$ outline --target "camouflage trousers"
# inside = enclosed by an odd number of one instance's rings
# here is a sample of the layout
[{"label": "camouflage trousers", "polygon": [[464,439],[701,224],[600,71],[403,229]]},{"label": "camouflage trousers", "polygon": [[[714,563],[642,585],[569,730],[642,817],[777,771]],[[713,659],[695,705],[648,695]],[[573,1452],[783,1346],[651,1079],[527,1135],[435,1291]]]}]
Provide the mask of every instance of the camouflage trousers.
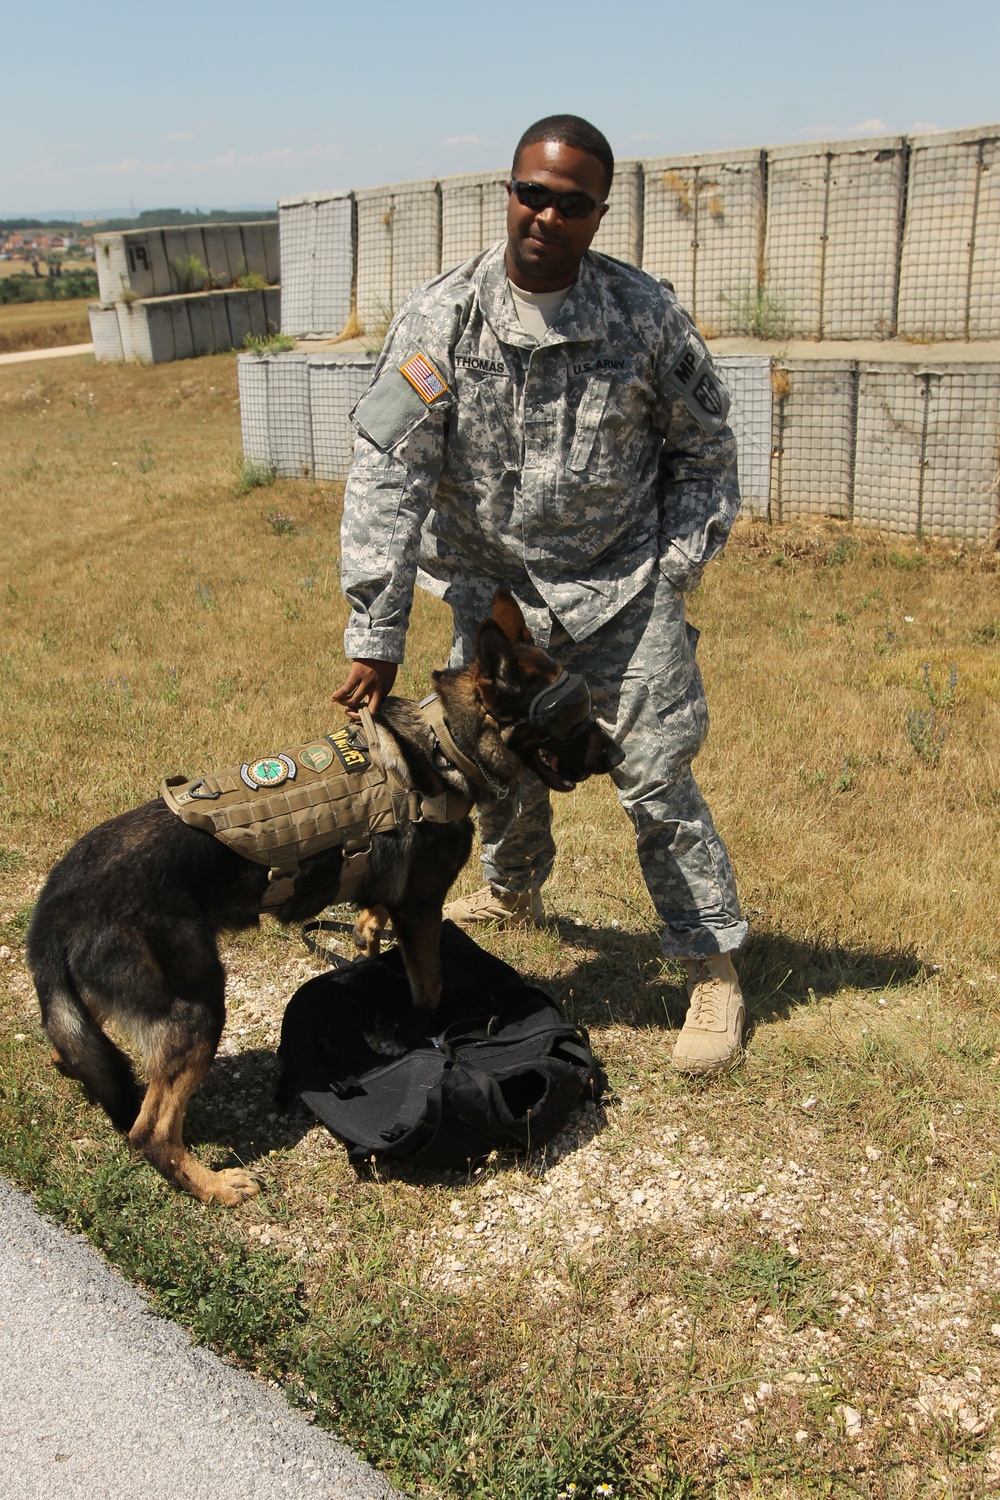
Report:
[{"label": "camouflage trousers", "polygon": [[[574,642],[556,621],[546,648],[565,669],[583,674],[590,688],[595,716],[622,748],[626,759],[612,774],[620,800],[634,825],[639,866],[663,927],[661,946],[665,957],[695,958],[738,949],[746,935],[730,860],[690,768],[708,733],[708,713],[701,676],[694,658],[698,632],[686,624],[683,596],[658,572],[644,590],[610,622],[581,642]],[[480,804],[479,827],[486,881],[511,894],[539,887],[550,874],[556,856],[549,791],[533,773],[526,774],[517,793],[505,800]],[[463,666],[472,656],[477,621],[457,616],[450,666]]]}]

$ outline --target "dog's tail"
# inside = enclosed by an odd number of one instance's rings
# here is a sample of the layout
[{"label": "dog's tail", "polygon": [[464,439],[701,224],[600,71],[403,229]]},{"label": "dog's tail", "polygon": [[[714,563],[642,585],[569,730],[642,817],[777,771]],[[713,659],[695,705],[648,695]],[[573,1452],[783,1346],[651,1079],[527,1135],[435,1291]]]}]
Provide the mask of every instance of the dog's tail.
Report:
[{"label": "dog's tail", "polygon": [[80,996],[68,966],[62,958],[53,954],[39,955],[37,950],[31,954],[34,978],[41,1005],[43,1025],[56,1053],[55,1062],[60,1071],[81,1082],[89,1098],[102,1107],[119,1130],[128,1134],[138,1117],[143,1095],[129,1060],[105,1033]]}]

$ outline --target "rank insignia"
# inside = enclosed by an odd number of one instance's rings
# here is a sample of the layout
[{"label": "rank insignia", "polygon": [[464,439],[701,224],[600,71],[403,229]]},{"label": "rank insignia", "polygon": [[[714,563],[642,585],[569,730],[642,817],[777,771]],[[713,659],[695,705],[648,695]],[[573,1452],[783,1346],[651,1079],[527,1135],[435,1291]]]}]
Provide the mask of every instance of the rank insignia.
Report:
[{"label": "rank insignia", "polygon": [[428,406],[447,392],[448,386],[424,354],[418,353],[399,367],[401,373]]},{"label": "rank insignia", "polygon": [[240,775],[245,784],[252,789],[275,788],[296,776],[296,768],[293,760],[284,753],[259,759],[252,763],[245,763],[241,766]]},{"label": "rank insignia", "polygon": [[322,740],[303,747],[298,753],[298,761],[303,768],[318,773],[325,771],[332,763],[334,756],[333,748],[328,740]]}]

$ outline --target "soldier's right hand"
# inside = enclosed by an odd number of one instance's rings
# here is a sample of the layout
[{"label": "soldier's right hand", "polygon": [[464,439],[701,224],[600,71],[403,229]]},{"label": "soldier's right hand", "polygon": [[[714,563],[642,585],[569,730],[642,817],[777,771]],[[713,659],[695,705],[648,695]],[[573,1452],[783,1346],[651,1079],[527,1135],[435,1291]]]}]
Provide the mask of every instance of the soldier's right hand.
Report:
[{"label": "soldier's right hand", "polygon": [[332,695],[332,701],[342,704],[351,717],[356,718],[363,702],[367,699],[369,710],[375,715],[382,701],[392,689],[398,670],[398,663],[368,659],[354,659],[351,664],[346,680]]}]

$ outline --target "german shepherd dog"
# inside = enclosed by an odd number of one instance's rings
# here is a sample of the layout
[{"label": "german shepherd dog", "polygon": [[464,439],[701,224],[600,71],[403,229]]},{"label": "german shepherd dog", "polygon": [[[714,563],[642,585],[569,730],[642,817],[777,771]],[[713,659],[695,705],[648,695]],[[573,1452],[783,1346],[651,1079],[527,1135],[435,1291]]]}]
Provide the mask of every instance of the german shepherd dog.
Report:
[{"label": "german shepherd dog", "polygon": [[[212,1063],[225,1021],[225,974],[217,949],[217,934],[256,926],[269,873],[206,831],[189,826],[160,798],[114,818],[86,834],[53,869],[36,904],[27,939],[28,958],[57,1069],[78,1080],[130,1141],[169,1181],[203,1201],[235,1205],[260,1189],[245,1169],[210,1170],[184,1147],[183,1122],[186,1103]],[[471,666],[431,674],[453,744],[483,776],[479,784],[447,757],[417,703],[389,696],[380,707],[376,724],[382,758],[422,793],[434,796],[450,788],[470,800],[511,791],[527,766],[556,791],[619,765],[623,755],[590,715],[587,688],[579,678],[566,713],[565,673],[532,640],[515,600],[498,590],[491,617],[480,624]],[[369,868],[356,902],[362,907],[355,938],[367,953],[377,952],[380,929],[389,918],[403,955],[415,1004],[433,1011],[441,995],[439,939],[444,897],[472,851],[473,825],[467,816],[452,822],[412,822],[372,835]],[[292,893],[274,913],[283,924],[308,920],[336,899],[343,854],[338,846],[302,860]],[[148,1085],[142,1090],[129,1060],[103,1030],[105,1021],[131,1038],[142,1057]],[[562,695],[563,709],[548,713],[545,703]]]}]

